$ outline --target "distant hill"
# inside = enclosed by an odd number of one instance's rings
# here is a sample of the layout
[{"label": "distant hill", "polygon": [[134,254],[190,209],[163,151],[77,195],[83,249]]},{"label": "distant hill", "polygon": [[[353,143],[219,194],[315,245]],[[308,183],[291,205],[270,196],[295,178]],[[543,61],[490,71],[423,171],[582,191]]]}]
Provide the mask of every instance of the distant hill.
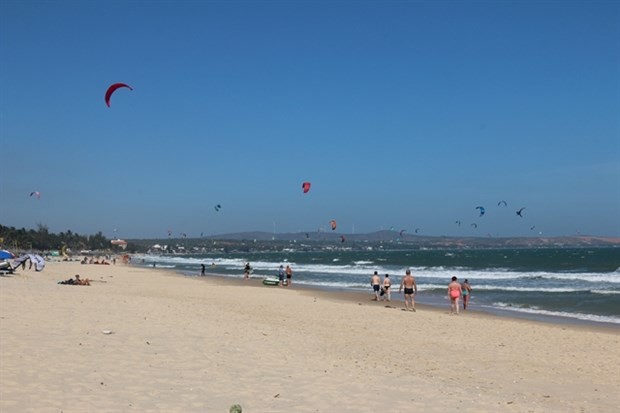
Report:
[{"label": "distant hill", "polygon": [[[411,247],[418,248],[470,248],[563,247],[610,246],[620,246],[620,238],[588,236],[587,235],[555,237],[459,237],[437,236],[422,236],[404,233],[401,237],[396,231],[383,230],[370,233],[360,234],[346,234],[334,232],[315,232],[275,233],[257,231],[222,234],[207,236],[200,238],[144,240],[132,240],[133,242],[144,245],[148,243],[174,244],[179,243],[194,244],[206,241],[228,241],[232,243],[243,242],[267,242],[282,243],[294,242],[311,244],[315,243],[319,244],[326,243],[352,247],[361,243],[380,244],[387,243],[397,245],[401,248]],[[343,235],[345,239],[344,244],[342,240]]]}]

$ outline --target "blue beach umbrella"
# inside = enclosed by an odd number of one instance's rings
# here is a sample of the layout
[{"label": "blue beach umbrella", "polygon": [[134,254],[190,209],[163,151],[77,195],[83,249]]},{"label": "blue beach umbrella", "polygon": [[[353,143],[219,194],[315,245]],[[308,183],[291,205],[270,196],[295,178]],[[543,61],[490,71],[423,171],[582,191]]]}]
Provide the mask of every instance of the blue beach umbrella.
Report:
[{"label": "blue beach umbrella", "polygon": [[4,260],[9,259],[15,258],[15,255],[12,253],[6,250],[0,250],[0,259]]}]

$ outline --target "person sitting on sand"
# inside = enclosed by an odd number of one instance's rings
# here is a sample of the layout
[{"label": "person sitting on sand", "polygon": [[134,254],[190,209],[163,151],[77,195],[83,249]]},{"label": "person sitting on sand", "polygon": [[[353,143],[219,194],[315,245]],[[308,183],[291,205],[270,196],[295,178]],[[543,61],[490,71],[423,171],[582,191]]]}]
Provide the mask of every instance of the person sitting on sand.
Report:
[{"label": "person sitting on sand", "polygon": [[80,274],[76,274],[74,284],[77,285],[85,285],[90,286],[90,281],[88,278],[84,279],[81,279],[79,275]]}]

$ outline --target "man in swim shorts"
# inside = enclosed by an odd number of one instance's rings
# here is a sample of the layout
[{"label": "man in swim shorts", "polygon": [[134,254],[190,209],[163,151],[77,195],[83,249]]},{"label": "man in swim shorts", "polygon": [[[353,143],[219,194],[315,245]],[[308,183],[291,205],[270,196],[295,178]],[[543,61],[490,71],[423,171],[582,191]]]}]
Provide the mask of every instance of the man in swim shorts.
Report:
[{"label": "man in swim shorts", "polygon": [[417,292],[417,285],[415,279],[411,274],[411,270],[407,269],[406,274],[402,281],[399,288],[399,294],[404,288],[405,310],[408,311],[416,311],[415,307],[414,296]]},{"label": "man in swim shorts", "polygon": [[456,276],[453,276],[448,286],[448,298],[450,299],[451,307],[451,314],[459,314],[459,300],[461,296],[462,292],[462,287],[460,283],[458,283]]},{"label": "man in swim shorts", "polygon": [[382,287],[383,289],[383,293],[384,295],[383,300],[384,302],[387,298],[387,301],[391,301],[391,293],[390,289],[391,285],[391,281],[389,278],[389,274],[385,274],[385,276]]},{"label": "man in swim shorts", "polygon": [[378,301],[379,299],[379,294],[381,282],[380,276],[379,276],[377,271],[375,271],[371,279],[371,286],[373,289],[375,296],[372,300]]},{"label": "man in swim shorts", "polygon": [[286,286],[289,287],[291,286],[292,276],[293,272],[291,267],[288,265],[287,265],[285,270],[286,278],[287,281]]}]

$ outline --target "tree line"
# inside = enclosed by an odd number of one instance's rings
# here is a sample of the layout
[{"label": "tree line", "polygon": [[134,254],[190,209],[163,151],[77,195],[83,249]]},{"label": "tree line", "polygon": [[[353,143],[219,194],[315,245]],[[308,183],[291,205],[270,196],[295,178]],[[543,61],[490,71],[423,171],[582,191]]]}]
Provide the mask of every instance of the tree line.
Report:
[{"label": "tree line", "polygon": [[109,240],[100,232],[93,235],[81,235],[68,230],[66,232],[54,233],[50,233],[48,227],[42,224],[37,224],[37,229],[26,230],[25,228],[18,229],[14,227],[9,227],[0,225],[0,243],[4,248],[18,251],[33,250],[43,251],[52,250],[60,250],[64,247],[69,249],[74,252],[82,250],[110,250],[112,246]]}]

